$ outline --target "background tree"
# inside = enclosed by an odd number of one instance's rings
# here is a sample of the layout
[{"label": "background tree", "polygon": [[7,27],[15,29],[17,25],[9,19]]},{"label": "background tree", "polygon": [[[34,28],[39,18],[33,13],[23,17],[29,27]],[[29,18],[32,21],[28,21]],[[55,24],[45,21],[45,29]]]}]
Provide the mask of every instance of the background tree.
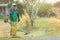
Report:
[{"label": "background tree", "polygon": [[58,18],[60,18],[60,1],[59,1],[55,3],[54,4],[54,8],[53,6],[52,11],[56,16]]},{"label": "background tree", "polygon": [[31,25],[32,27],[34,22],[35,16],[36,16],[38,11],[38,7],[36,6],[38,2],[36,1],[38,0],[24,0],[25,8],[29,15],[30,17]]}]

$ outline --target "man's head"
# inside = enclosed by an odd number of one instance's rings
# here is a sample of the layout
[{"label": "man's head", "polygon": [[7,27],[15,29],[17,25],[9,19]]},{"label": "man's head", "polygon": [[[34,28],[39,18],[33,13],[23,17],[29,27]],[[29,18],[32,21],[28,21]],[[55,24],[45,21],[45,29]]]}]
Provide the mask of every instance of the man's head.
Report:
[{"label": "man's head", "polygon": [[12,3],[12,9],[16,9],[16,3]]}]

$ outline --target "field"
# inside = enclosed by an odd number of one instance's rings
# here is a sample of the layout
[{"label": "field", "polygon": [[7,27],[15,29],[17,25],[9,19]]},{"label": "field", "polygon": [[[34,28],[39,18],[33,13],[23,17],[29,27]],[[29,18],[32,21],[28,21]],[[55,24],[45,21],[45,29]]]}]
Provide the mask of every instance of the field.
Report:
[{"label": "field", "polygon": [[[17,27],[18,28],[17,35],[18,37],[17,38],[10,38],[9,31],[10,31],[10,26],[9,26],[9,23],[4,23],[3,20],[0,20],[0,40],[17,40],[17,39],[19,40],[20,38],[22,40],[26,39],[26,38],[36,38],[36,37],[44,37],[44,36],[54,36],[54,35],[60,35],[60,19],[57,19],[57,18],[40,18],[38,17],[34,20],[34,27],[30,27],[29,25],[28,28],[26,26],[24,26],[24,24],[21,25],[20,23]],[[24,35],[25,34],[25,32],[29,32],[29,34],[28,35]],[[22,32],[21,30],[23,30]],[[26,27],[26,28],[25,27]]]}]

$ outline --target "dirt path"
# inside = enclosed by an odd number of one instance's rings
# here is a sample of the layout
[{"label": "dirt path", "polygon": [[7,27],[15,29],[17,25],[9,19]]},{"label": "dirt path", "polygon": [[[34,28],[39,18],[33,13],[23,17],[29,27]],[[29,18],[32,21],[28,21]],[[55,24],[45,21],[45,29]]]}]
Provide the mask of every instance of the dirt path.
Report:
[{"label": "dirt path", "polygon": [[2,22],[4,21],[0,21],[0,37],[4,37],[5,36],[7,31],[9,31],[9,24],[7,23]]},{"label": "dirt path", "polygon": [[[2,19],[2,22],[0,19],[0,37],[10,37],[10,27],[9,23],[4,23]],[[17,32],[18,37],[19,35],[23,37],[24,37],[24,32]]]}]

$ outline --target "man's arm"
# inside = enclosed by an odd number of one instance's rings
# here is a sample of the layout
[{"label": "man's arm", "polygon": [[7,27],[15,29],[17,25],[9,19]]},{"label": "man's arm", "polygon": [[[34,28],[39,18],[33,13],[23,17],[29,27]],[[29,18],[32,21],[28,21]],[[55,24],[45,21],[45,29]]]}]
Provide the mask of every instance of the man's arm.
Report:
[{"label": "man's arm", "polygon": [[12,9],[10,9],[9,12],[9,16],[13,15],[12,14]]},{"label": "man's arm", "polygon": [[20,21],[19,14],[18,10],[17,10],[18,22]]}]

